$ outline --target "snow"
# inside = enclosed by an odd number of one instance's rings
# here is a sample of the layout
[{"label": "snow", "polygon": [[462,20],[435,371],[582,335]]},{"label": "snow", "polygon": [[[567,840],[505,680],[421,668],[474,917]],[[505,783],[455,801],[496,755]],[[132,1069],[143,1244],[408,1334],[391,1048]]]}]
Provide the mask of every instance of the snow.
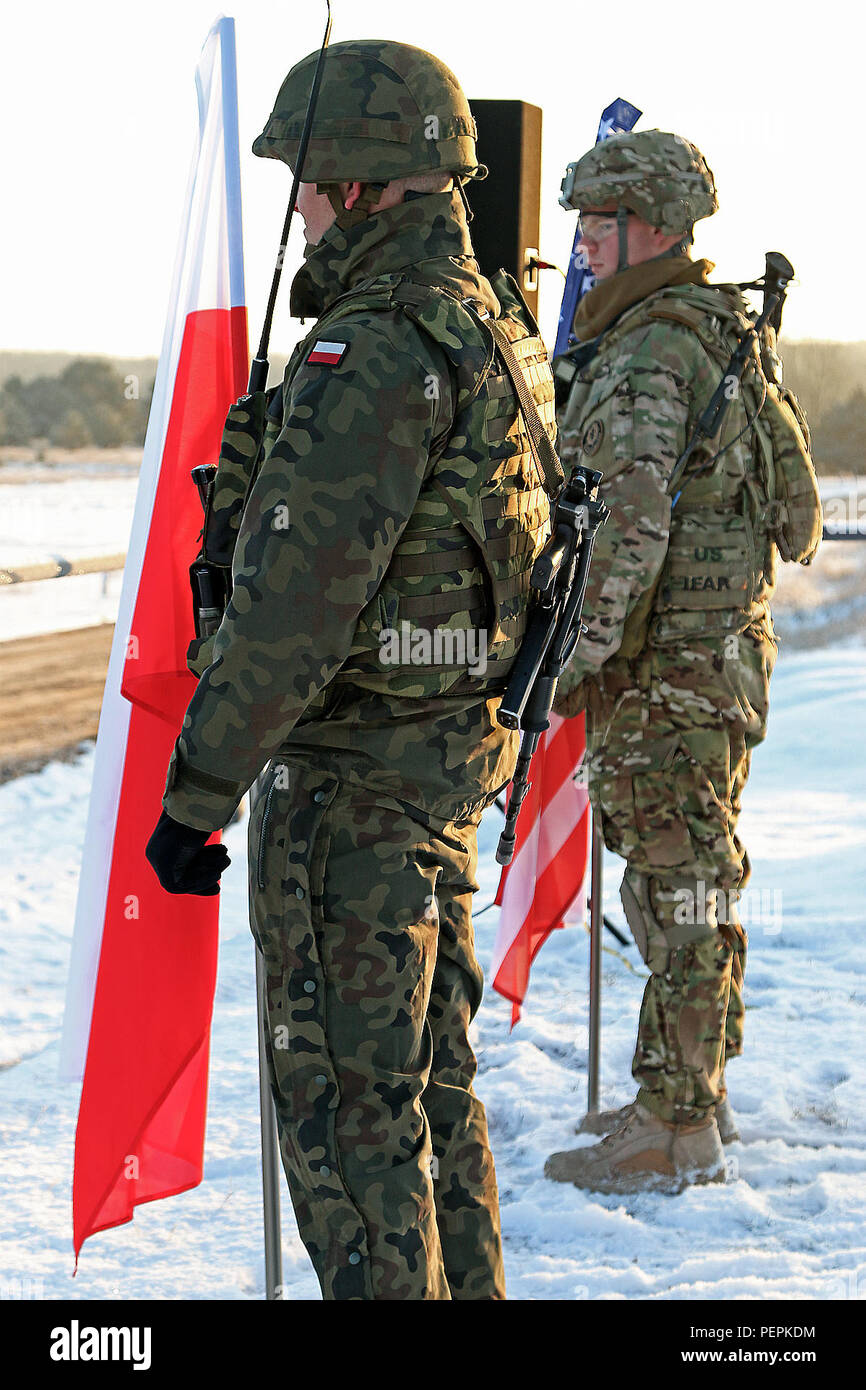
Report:
[{"label": "snow", "polygon": [[[69,476],[56,480],[41,470],[34,482],[21,481],[21,470],[13,475],[16,481],[5,481],[0,469],[0,566],[20,566],[56,557],[74,559],[97,555],[124,554],[127,548],[138,479],[127,470],[104,469],[92,464],[89,472],[81,465]],[[121,571],[10,585],[0,596],[0,637],[4,640],[115,621],[122,582]]]},{"label": "snow", "polygon": [[[4,641],[116,622],[122,582],[122,570],[105,573],[63,577],[62,583],[52,580],[17,583],[5,590],[0,598],[0,641]],[[125,545],[116,553],[123,553]]]},{"label": "snow", "polygon": [[73,558],[94,554],[126,552],[138,480],[137,476],[117,475],[115,470],[107,470],[106,475],[95,477],[80,472],[59,480],[43,480],[36,483],[13,481],[2,483],[0,518],[0,564],[20,565],[41,560],[58,553]]},{"label": "snow", "polygon": [[[866,758],[862,733],[866,648],[853,638],[847,646],[782,654],[773,679],[769,738],[755,753],[740,827],[753,864],[745,1055],[731,1064],[728,1083],[744,1141],[728,1147],[728,1184],[688,1190],[680,1195],[601,1196],[544,1180],[543,1161],[553,1150],[594,1141],[572,1133],[586,1106],[588,936],[577,923],[553,935],[536,959],[524,1019],[510,1032],[510,1006],[489,988],[473,1031],[480,1064],[477,1088],[487,1107],[500,1188],[509,1297],[524,1300],[866,1298],[866,1076],[862,1045],[866,1005]],[[253,946],[247,925],[245,821],[226,833],[232,866],[223,880],[220,961],[215,1005],[205,1181],[190,1193],[138,1208],[133,1223],[96,1235],[85,1245],[76,1279],[72,1280],[71,1179],[78,1088],[55,1082],[72,919],[93,753],[83,744],[81,756],[0,786],[0,837],[16,848],[1,870],[0,1125],[5,1161],[0,1182],[0,1292],[23,1288],[46,1298],[261,1299],[264,1293]],[[645,971],[634,947],[621,948],[608,935],[603,958],[602,1105],[631,1100],[630,1062]],[[282,1182],[284,1289],[289,1299],[317,1300],[318,1288]],[[497,879],[494,851],[501,819],[494,807],[481,828],[478,907],[492,899]],[[624,927],[617,891],[622,864],[605,856],[605,910]],[[497,911],[477,916],[478,951],[486,970],[490,965]]]}]

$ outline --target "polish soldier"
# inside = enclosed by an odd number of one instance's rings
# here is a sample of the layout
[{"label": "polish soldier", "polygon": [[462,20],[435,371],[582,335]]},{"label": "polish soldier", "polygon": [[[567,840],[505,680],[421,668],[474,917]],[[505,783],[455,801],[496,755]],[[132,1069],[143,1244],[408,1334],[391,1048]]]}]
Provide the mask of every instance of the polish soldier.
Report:
[{"label": "polish soldier", "polygon": [[[463,184],[486,173],[476,159],[473,115],[453,73],[427,52],[398,43],[353,40],[329,48],[298,200],[309,244],[291,290],[292,314],[314,321],[271,396],[262,458],[256,459],[234,553],[232,596],[178,737],[151,856],[172,891],[213,891],[223,862],[202,847],[210,831],[226,825],[243,793],[267,766],[249,828],[251,926],[266,963],[268,1058],[285,1171],[299,1227],[326,1299],[501,1299],[505,1297],[496,1181],[468,1029],[482,996],[471,921],[480,817],[514,772],[518,736],[498,726],[495,713],[526,624],[530,569],[549,532],[549,498],[562,478],[536,446],[540,435],[555,439],[553,380],[539,332],[509,276],[484,279],[472,254]],[[294,166],[317,54],[291,70],[253,152]],[[536,403],[532,423],[518,406],[515,375]]]},{"label": "polish soldier", "polygon": [[757,354],[732,398],[721,434],[694,449],[682,474],[676,468],[748,322],[746,302],[736,286],[708,284],[712,262],[690,259],[693,224],[718,209],[713,175],[696,146],[674,134],[652,130],[611,136],[569,167],[562,200],[580,211],[581,246],[597,283],[579,304],[574,327],[580,346],[555,362],[562,465],[583,462],[603,472],[600,494],[611,512],[599,533],[583,613],[588,629],[560,682],[555,709],[569,717],[586,710],[589,795],[607,847],[627,860],[621,895],[628,923],[650,973],[641,1009],[632,1073],[639,1087],[634,1101],[621,1109],[588,1116],[581,1128],[607,1136],[598,1144],[550,1156],[547,1176],[601,1192],[677,1190],[690,1181],[725,1180],[724,1144],[738,1137],[726,1090],[726,1062],[742,1051],[745,936],[735,905],[750,868],[736,828],[752,750],[766,732],[769,681],[777,653],[769,605],[775,582],[775,546],[784,547],[769,483],[773,446],[767,423],[771,407]]}]

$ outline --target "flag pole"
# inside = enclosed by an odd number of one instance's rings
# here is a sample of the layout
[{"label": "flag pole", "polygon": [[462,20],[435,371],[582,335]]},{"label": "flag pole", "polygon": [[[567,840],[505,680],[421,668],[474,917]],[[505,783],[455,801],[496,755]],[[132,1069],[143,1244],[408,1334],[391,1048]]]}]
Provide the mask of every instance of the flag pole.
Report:
[{"label": "flag pole", "polygon": [[[256,976],[259,1072],[266,1294],[267,1300],[282,1299],[282,1263],[279,1182],[280,1163],[275,1110],[270,1085],[267,1060],[265,1007],[266,973],[262,953],[256,946]],[[330,0],[326,0],[327,18],[299,143],[292,184],[281,240],[280,251],[272,282],[258,351],[251,365],[248,391],[264,391],[269,367],[267,356],[272,320],[292,218],[294,213],[321,82],[332,22]],[[256,785],[256,793],[261,789],[261,778]]]},{"label": "flag pole", "polygon": [[282,1299],[282,1264],[279,1177],[279,1152],[275,1112],[268,1071],[265,1038],[265,995],[267,980],[265,965],[261,950],[256,944],[256,979],[262,1164],[263,1214],[265,1257],[266,1299],[271,1300]]},{"label": "flag pole", "polygon": [[601,985],[601,957],[602,949],[601,936],[603,923],[602,906],[602,864],[603,842],[598,814],[593,811],[592,822],[591,855],[590,945],[589,1016],[588,1084],[587,1114],[598,1112],[600,1061]]}]

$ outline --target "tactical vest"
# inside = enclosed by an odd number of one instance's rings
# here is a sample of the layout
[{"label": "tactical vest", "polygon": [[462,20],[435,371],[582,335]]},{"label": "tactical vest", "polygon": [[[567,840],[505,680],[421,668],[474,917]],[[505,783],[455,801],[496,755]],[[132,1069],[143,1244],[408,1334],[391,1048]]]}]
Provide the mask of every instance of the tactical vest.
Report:
[{"label": "tactical vest", "polygon": [[[503,687],[526,628],[532,564],[549,535],[549,495],[510,377],[484,317],[447,289],[414,283],[407,275],[393,274],[371,278],[336,300],[292,353],[282,387],[269,392],[262,444],[254,465],[239,452],[247,468],[246,496],[282,428],[282,403],[313,342],[350,315],[401,310],[443,351],[451,373],[455,410],[448,436],[435,441],[415,509],[397,544],[380,587],[359,616],[351,652],[333,680],[384,693],[424,698],[442,694],[491,693]],[[556,433],[553,382],[546,351],[536,325],[510,277],[501,272],[490,282],[502,309],[497,323],[506,335],[550,440]],[[197,644],[196,670],[209,660],[205,642]]]},{"label": "tactical vest", "polygon": [[[776,555],[809,562],[821,536],[821,512],[805,420],[794,397],[782,387],[774,337],[770,329],[749,362],[720,434],[695,450],[682,476],[669,486],[673,501],[667,554],[656,583],[642,595],[625,624],[619,655],[634,658],[647,644],[740,631],[753,621],[767,618],[776,578]],[[704,399],[692,399],[686,430],[688,439],[748,322],[743,299],[733,288],[684,285],[661,290],[627,311],[605,337],[601,357],[578,375],[568,399],[567,418],[587,418],[622,387],[621,363],[634,363],[654,326],[662,322],[694,332],[718,372]]]}]

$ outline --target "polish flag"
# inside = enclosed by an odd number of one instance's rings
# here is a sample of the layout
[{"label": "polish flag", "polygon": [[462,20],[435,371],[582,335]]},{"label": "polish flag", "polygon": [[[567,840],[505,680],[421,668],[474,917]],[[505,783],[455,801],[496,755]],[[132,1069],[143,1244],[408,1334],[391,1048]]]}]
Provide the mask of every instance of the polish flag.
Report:
[{"label": "polish flag", "polygon": [[198,128],[124,574],[123,583],[101,712],[77,906],[61,1050],[60,1079],[83,1080],[77,1128],[73,1185],[75,1267],[84,1240],[96,1232],[131,1220],[136,1205],[190,1189],[202,1179],[210,1023],[216,975],[219,897],[174,896],[164,892],[143,853],[159,815],[169,758],[196,681],[186,668],[185,652],[194,634],[188,568],[197,553],[203,515],[190,468],[217,461],[227,407],[247,389],[248,351],[244,297],[234,20],[221,16],[208,33],[196,71]]},{"label": "polish flag", "polygon": [[493,988],[512,1002],[512,1027],[518,1021],[527,990],[532,961],[551,932],[570,920],[583,918],[586,906],[591,816],[588,796],[581,773],[585,749],[584,715],[565,719],[551,712],[549,729],[542,735],[529,767],[530,786],[518,818],[515,852],[511,864],[503,868],[495,901],[501,908],[492,964]]},{"label": "polish flag", "polygon": [[338,365],[349,347],[347,343],[318,340],[309,354],[307,360],[311,364],[323,364]]}]

